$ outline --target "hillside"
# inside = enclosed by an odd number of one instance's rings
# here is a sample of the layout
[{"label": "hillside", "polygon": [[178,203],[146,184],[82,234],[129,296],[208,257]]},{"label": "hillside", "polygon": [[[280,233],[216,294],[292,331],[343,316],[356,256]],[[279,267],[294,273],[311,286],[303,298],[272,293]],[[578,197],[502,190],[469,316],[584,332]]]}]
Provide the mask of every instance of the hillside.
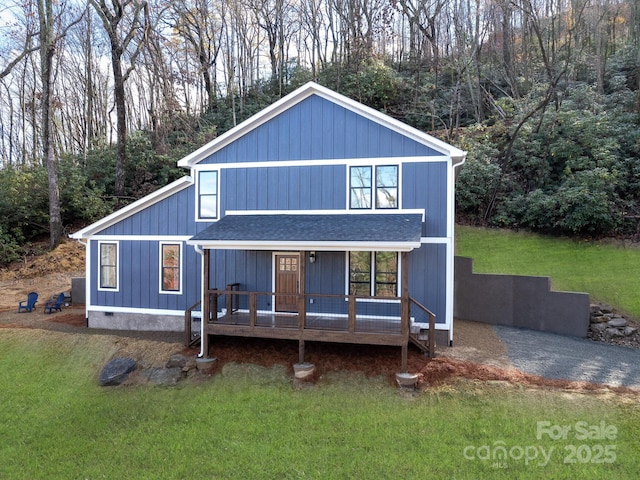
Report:
[{"label": "hillside", "polygon": [[85,275],[85,246],[79,243],[70,241],[61,244],[55,249],[43,255],[35,256],[26,259],[22,262],[13,264],[9,268],[0,269],[0,290],[2,294],[0,298],[0,310],[7,310],[16,308],[19,301],[24,300],[30,291],[37,291],[42,299],[47,299],[60,292],[66,292],[71,290],[71,278]]}]

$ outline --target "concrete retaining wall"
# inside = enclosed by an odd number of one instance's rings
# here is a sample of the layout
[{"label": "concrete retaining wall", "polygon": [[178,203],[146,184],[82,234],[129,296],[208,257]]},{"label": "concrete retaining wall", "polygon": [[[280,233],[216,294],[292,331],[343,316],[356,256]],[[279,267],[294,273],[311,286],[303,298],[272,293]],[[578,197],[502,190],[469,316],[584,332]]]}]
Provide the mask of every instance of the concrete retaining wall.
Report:
[{"label": "concrete retaining wall", "polygon": [[550,279],[546,277],[523,276],[473,273],[473,260],[465,257],[455,257],[455,268],[454,318],[492,324],[518,327],[586,338],[589,325],[590,306],[589,295],[585,293],[557,292],[550,290]]}]

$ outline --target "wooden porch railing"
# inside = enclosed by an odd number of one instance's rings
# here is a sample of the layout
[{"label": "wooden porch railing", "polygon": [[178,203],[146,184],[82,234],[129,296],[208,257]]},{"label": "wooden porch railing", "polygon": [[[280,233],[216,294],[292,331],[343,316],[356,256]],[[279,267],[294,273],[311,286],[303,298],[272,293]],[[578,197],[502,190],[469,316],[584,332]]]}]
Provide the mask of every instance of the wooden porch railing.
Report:
[{"label": "wooden porch railing", "polygon": [[200,339],[200,334],[196,337],[193,336],[192,327],[193,316],[192,313],[195,309],[199,307],[202,302],[198,301],[187,309],[184,316],[185,322],[185,326],[184,330],[185,332],[184,343],[187,348],[189,348],[199,343]]},{"label": "wooden porch railing", "polygon": [[410,310],[412,305],[414,305],[425,314],[429,317],[428,342],[428,346],[427,344],[428,352],[428,356],[431,358],[435,357],[435,325],[436,315],[416,300],[411,297],[409,298],[410,304]]},{"label": "wooden porch railing", "polygon": [[[358,295],[330,294],[320,294],[314,293],[298,294],[297,311],[293,312],[272,312],[272,305],[276,296],[281,295],[289,297],[293,294],[281,294],[274,292],[241,291],[236,288],[232,289],[230,284],[226,290],[211,289],[208,293],[211,314],[207,320],[207,324],[227,323],[234,314],[248,315],[249,321],[247,326],[253,327],[258,326],[257,320],[259,315],[297,315],[299,319],[295,326],[299,329],[312,328],[307,323],[307,317],[316,318],[320,316],[326,316],[343,317],[347,319],[347,326],[343,329],[354,334],[357,329],[356,317],[362,316],[369,318],[371,322],[392,318],[404,320],[398,323],[398,332],[409,332],[409,317],[403,313],[401,297],[387,297],[382,299],[378,297]],[[391,313],[385,315],[368,313],[364,310],[375,308],[365,302],[359,303],[364,300],[373,300],[377,306],[386,305]],[[308,304],[318,304],[323,302],[328,308],[320,308],[319,312],[309,311]],[[242,302],[244,308],[240,312],[240,302],[243,297],[246,299]],[[221,303],[226,309],[220,309]]]},{"label": "wooden porch railing", "polygon": [[[212,289],[207,292],[207,308],[203,308],[205,335],[248,336],[290,339],[300,341],[300,361],[304,362],[304,340],[402,346],[402,368],[406,371],[408,342],[412,341],[431,357],[435,356],[435,315],[418,301],[408,296],[386,298],[337,294],[298,294],[297,312],[272,312],[277,292],[239,291],[239,284],[229,284],[225,290]],[[411,333],[411,317],[428,319],[429,328],[427,346]],[[191,311],[199,306],[199,301],[185,313],[185,343],[191,339]],[[208,339],[205,339],[205,349],[208,349]]]}]

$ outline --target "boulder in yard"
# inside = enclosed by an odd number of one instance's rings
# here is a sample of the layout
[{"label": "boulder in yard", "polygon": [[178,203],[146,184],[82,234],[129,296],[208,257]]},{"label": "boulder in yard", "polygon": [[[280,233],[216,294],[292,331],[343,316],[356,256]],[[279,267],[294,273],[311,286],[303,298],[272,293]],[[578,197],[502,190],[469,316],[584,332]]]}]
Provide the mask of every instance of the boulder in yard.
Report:
[{"label": "boulder in yard", "polygon": [[114,358],[105,365],[102,370],[99,377],[99,385],[104,386],[112,386],[119,385],[125,381],[128,377],[129,373],[135,370],[137,365],[135,360],[128,358]]}]

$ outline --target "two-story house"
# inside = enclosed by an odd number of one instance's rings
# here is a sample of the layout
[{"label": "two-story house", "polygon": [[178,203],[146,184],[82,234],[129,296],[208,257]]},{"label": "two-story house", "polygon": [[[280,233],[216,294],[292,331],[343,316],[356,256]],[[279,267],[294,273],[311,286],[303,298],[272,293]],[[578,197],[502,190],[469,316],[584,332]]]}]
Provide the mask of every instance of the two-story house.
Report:
[{"label": "two-story house", "polygon": [[214,335],[256,336],[297,340],[303,361],[305,341],[320,341],[400,345],[405,369],[407,342],[416,340],[428,325],[453,340],[454,188],[456,168],[463,164],[466,153],[422,132],[315,83],[307,84],[177,162],[190,174],[71,235],[86,244],[86,312],[88,327],[145,330],[183,330],[193,314],[200,316],[201,356],[208,356]]}]

